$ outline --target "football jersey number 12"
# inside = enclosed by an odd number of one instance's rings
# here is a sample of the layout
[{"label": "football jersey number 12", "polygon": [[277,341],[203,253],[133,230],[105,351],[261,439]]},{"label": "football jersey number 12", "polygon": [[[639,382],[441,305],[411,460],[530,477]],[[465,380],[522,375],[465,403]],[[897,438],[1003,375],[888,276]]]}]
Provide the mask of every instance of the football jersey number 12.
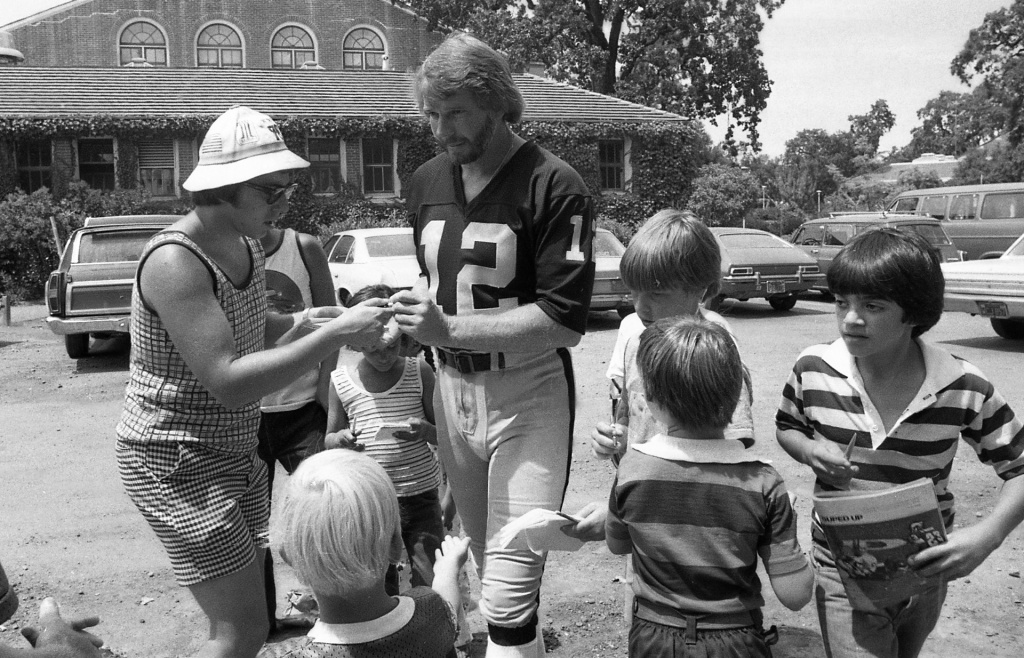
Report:
[{"label": "football jersey number 12", "polygon": [[[517,256],[517,237],[510,227],[504,224],[470,222],[465,225],[462,235],[461,250],[473,252],[480,243],[494,244],[495,263],[493,267],[475,264],[464,264],[458,272],[456,286],[457,313],[490,312],[509,310],[518,307],[517,298],[501,298],[495,308],[479,309],[474,307],[473,286],[484,285],[499,289],[507,287],[515,277]],[[439,283],[438,255],[445,222],[434,221],[427,224],[422,233],[421,242],[424,248],[424,257],[429,276],[431,297],[436,301]],[[578,215],[571,218],[574,230],[570,247],[566,254],[566,261],[584,261],[581,243],[583,217]]]}]

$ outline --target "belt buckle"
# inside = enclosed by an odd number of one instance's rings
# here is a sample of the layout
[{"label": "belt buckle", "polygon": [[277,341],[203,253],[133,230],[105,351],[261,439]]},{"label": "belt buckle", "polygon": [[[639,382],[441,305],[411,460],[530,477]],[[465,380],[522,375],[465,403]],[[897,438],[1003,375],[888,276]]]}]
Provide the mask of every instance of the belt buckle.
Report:
[{"label": "belt buckle", "polygon": [[467,374],[476,372],[474,365],[472,355],[461,353],[455,353],[455,367],[460,373]]}]

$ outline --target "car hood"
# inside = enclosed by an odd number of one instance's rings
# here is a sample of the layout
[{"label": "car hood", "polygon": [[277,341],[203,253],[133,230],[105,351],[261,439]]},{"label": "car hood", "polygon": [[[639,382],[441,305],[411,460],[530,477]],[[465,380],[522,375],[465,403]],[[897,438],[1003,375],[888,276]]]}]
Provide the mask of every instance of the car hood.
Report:
[{"label": "car hood", "polygon": [[360,266],[374,269],[380,272],[382,276],[382,282],[393,287],[413,287],[420,274],[420,268],[418,262],[413,258],[376,259]]}]

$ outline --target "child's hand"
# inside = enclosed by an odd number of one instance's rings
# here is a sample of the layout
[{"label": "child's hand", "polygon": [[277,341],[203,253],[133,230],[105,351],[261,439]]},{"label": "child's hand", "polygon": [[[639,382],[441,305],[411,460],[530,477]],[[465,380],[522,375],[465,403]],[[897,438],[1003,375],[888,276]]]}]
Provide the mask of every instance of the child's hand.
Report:
[{"label": "child's hand", "polygon": [[356,433],[348,429],[343,429],[336,432],[328,433],[325,437],[325,449],[336,449],[341,448],[353,450],[358,452],[364,450],[365,446],[356,442]]},{"label": "child's hand", "polygon": [[453,537],[447,534],[440,547],[435,552],[435,572],[438,564],[444,562],[450,564],[456,570],[461,569],[467,560],[470,541],[469,537],[461,538]]},{"label": "child's hand", "polygon": [[974,571],[1000,544],[982,530],[980,524],[949,533],[947,542],[923,550],[909,557],[908,564],[917,572],[926,577],[941,575],[948,581],[964,577]]},{"label": "child's hand", "polygon": [[599,422],[591,434],[591,445],[593,456],[603,459],[610,459],[615,456],[620,456],[626,451],[628,427],[624,425]]},{"label": "child's hand", "polygon": [[436,427],[424,418],[410,417],[403,422],[410,426],[410,430],[401,430],[393,432],[396,439],[406,441],[425,441],[429,443],[436,443]]},{"label": "child's hand", "polygon": [[594,541],[603,541],[605,537],[605,521],[608,509],[607,503],[591,502],[572,515],[582,520],[572,525],[562,526],[561,531],[568,536],[587,542]]},{"label": "child's hand", "polygon": [[807,464],[811,467],[818,479],[831,486],[841,489],[848,488],[850,481],[858,473],[858,467],[852,464],[844,454],[843,450],[836,444],[830,441],[815,440],[807,454]]}]

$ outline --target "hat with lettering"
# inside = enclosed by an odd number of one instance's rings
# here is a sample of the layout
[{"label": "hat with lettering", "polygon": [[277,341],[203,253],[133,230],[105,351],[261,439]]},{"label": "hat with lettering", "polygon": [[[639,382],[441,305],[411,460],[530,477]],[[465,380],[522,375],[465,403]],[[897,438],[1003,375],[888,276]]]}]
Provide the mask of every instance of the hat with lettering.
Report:
[{"label": "hat with lettering", "polygon": [[289,150],[286,145],[280,130],[269,116],[243,106],[234,106],[217,118],[210,127],[200,148],[198,165],[181,187],[189,191],[201,191],[244,182],[263,175],[275,172],[309,167],[310,163]]}]

